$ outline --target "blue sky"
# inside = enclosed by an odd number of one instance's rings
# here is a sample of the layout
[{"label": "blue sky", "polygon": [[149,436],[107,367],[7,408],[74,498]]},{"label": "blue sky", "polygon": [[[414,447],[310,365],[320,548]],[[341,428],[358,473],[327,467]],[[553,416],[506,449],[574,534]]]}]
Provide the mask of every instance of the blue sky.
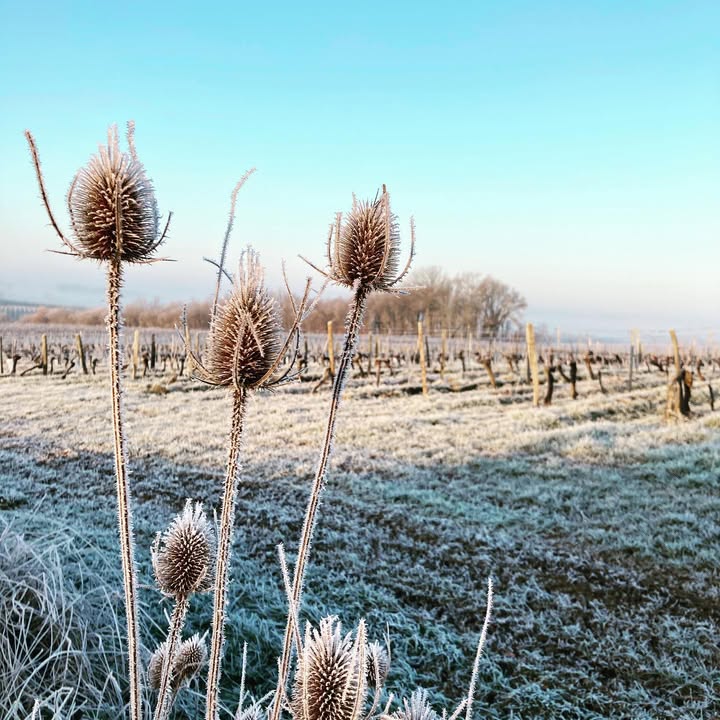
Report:
[{"label": "blue sky", "polygon": [[579,330],[601,327],[680,327],[700,332],[719,327],[720,287],[720,2],[524,2],[206,3],[0,2],[0,297],[91,305],[102,303],[104,279],[99,267],[45,252],[57,245],[41,207],[22,131],[27,127],[35,133],[52,201],[61,218],[68,181],[104,139],[108,124],[136,120],[138,152],[155,184],[160,209],[176,213],[165,253],[178,262],[130,271],[126,296],[188,300],[208,294],[213,279],[201,256],[218,254],[234,182],[252,165],[259,169],[241,193],[231,256],[250,240],[260,251],[274,283],[283,257],[296,283],[305,275],[296,253],[321,259],[328,224],[336,211],[349,207],[353,191],[365,197],[387,182],[402,223],[416,216],[419,265],[441,264],[450,272],[473,270],[492,274],[526,294],[529,319]]}]

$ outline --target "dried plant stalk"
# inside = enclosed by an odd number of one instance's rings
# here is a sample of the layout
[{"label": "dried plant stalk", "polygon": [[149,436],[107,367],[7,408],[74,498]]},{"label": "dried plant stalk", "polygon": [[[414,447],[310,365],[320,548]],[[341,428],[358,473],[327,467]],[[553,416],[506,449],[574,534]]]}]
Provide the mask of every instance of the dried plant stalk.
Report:
[{"label": "dried plant stalk", "polygon": [[163,663],[160,685],[154,716],[154,720],[164,720],[170,711],[172,695],[171,686],[177,648],[187,612],[188,596],[179,596],[176,601],[171,618],[166,645],[166,652]]},{"label": "dried plant stalk", "polygon": [[[347,330],[342,353],[334,381],[328,419],[320,459],[311,490],[301,535],[300,545],[294,571],[291,606],[295,611],[299,610],[305,572],[320,499],[325,482],[327,468],[331,453],[340,398],[351,365],[355,350],[365,304],[370,291],[362,286],[358,286],[346,319]],[[293,638],[292,611],[287,620],[283,650],[280,661],[279,680],[272,713],[272,720],[279,718],[280,710],[280,699],[287,683]]]},{"label": "dried plant stalk", "polygon": [[123,426],[121,383],[120,379],[122,364],[119,339],[120,321],[120,291],[122,279],[122,267],[120,261],[113,261],[108,264],[108,277],[107,293],[109,313],[108,322],[112,413],[116,480],[116,490],[118,505],[118,523],[125,598],[125,605],[127,629],[131,716],[136,720],[140,720],[141,712],[140,649],[137,604],[137,581],[134,560],[134,544],[131,509],[131,498],[127,475],[127,456]]},{"label": "dried plant stalk", "polygon": [[140,649],[137,607],[137,584],[134,559],[130,493],[127,476],[127,459],[123,428],[121,382],[120,378],[122,365],[119,346],[122,263],[150,263],[155,261],[154,254],[165,238],[170,220],[170,213],[164,231],[159,233],[159,218],[153,187],[137,157],[134,142],[134,124],[131,120],[127,132],[129,153],[120,151],[117,127],[109,128],[107,146],[102,146],[86,165],[77,172],[68,191],[67,206],[74,238],[74,243],[64,235],[51,209],[42,174],[39,156],[34,138],[29,131],[25,132],[38,182],[41,198],[51,224],[66,249],[65,254],[107,263],[108,328],[110,351],[110,372],[119,535],[126,611],[131,720],[141,720],[142,710],[140,671]]},{"label": "dried plant stalk", "polygon": [[233,395],[233,405],[228,458],[223,496],[216,566],[211,646],[208,672],[206,702],[206,719],[213,720],[218,716],[219,688],[222,654],[224,642],[224,632],[230,559],[234,523],[240,448],[244,417],[247,403],[247,391],[243,388],[235,388]]},{"label": "dried plant stalk", "polygon": [[397,222],[390,208],[389,196],[384,185],[382,193],[370,202],[354,202],[346,222],[342,223],[342,214],[338,213],[327,246],[328,272],[319,271],[328,279],[353,289],[353,297],[346,318],[346,332],[343,349],[334,379],[326,429],[317,470],[313,482],[302,530],[294,572],[292,593],[279,666],[278,683],[269,720],[278,720],[287,684],[293,640],[293,616],[299,611],[305,573],[319,505],[331,452],[339,403],[356,348],[364,309],[368,296],[374,291],[391,291],[407,274],[414,252],[414,225],[411,219],[411,246],[410,257],[404,269],[398,274],[398,264],[400,240]]}]

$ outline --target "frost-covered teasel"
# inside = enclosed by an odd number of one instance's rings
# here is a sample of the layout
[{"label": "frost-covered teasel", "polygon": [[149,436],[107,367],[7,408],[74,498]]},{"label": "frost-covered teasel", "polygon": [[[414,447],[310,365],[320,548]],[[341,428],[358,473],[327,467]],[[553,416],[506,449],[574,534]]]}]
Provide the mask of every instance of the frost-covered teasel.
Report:
[{"label": "frost-covered teasel", "polygon": [[354,289],[363,288],[366,293],[373,291],[391,291],[407,276],[414,254],[415,233],[413,220],[410,221],[410,251],[408,260],[402,272],[398,273],[401,251],[399,226],[397,216],[391,212],[389,193],[384,185],[382,193],[378,193],[373,200],[360,201],[354,196],[351,210],[345,215],[337,213],[335,223],[331,225],[327,248],[328,269],[324,271],[309,263],[331,281]]},{"label": "frost-covered teasel", "polygon": [[117,125],[108,130],[108,145],[100,145],[96,154],[91,157],[87,164],[79,169],[71,182],[67,195],[67,207],[74,239],[70,240],[60,229],[51,211],[41,172],[39,158],[33,136],[26,130],[26,136],[30,147],[43,201],[53,226],[71,255],[102,261],[117,261],[127,263],[146,263],[152,261],[154,253],[166,237],[170,214],[164,232],[160,233],[160,219],[153,186],[137,156],[134,144],[134,124],[130,121],[127,133],[128,151],[124,152],[120,149]]},{"label": "frost-covered teasel", "polygon": [[188,500],[182,513],[177,515],[163,535],[158,534],[152,549],[152,562],[158,587],[164,594],[174,597],[186,597],[195,592],[203,592],[211,589],[213,581],[213,569],[216,547],[215,531],[200,504]]},{"label": "frost-covered teasel", "polygon": [[[173,693],[178,691],[183,685],[190,682],[207,660],[207,648],[205,640],[196,633],[189,638],[181,642],[175,654],[172,670],[172,679],[170,683],[170,689]],[[163,666],[167,657],[167,642],[163,642],[153,653],[148,664],[147,674],[149,687],[155,690],[159,690],[161,685]]]},{"label": "frost-covered teasel", "polygon": [[368,644],[366,664],[366,675],[368,684],[373,686],[377,684],[382,685],[387,678],[390,666],[390,656],[389,651],[378,642],[374,641]]},{"label": "frost-covered teasel", "polygon": [[318,630],[307,626],[303,647],[298,658],[291,701],[291,709],[294,720],[359,720],[363,713],[367,691],[366,674],[365,670],[367,653],[366,634],[364,620],[359,623],[354,640],[351,633],[343,635],[341,625],[337,617],[326,617],[320,621]]},{"label": "frost-covered teasel", "polygon": [[[281,324],[275,302],[265,287],[263,270],[256,252],[249,247],[242,255],[230,295],[221,303],[213,302],[208,350],[205,364],[187,347],[196,378],[211,385],[231,388],[233,402],[227,465],[220,518],[213,606],[213,624],[208,666],[206,720],[215,720],[219,714],[219,693],[230,562],[235,512],[241,439],[248,396],[255,390],[272,388],[291,379],[299,340],[299,325],[306,311],[311,282],[308,278],[303,296],[297,304],[288,287],[288,293],[294,316],[283,342]],[[223,264],[234,219],[237,193],[252,172],[248,172],[236,185],[231,196],[231,208],[219,263],[211,263],[218,268],[218,286],[215,297],[219,296],[219,284],[225,272]],[[287,366],[281,370],[281,365],[291,349]]]},{"label": "frost-covered teasel", "polygon": [[122,359],[120,351],[120,301],[124,263],[152,263],[155,251],[165,238],[171,217],[170,212],[163,232],[159,233],[159,217],[153,188],[137,155],[134,143],[134,124],[131,120],[127,129],[128,153],[120,150],[117,126],[109,128],[107,146],[101,146],[97,154],[75,174],[66,197],[73,237],[71,241],[62,231],[51,209],[42,174],[39,156],[34,138],[29,131],[24,132],[30,148],[42,200],[52,226],[66,249],[63,253],[107,263],[108,332],[110,357],[110,385],[111,391],[119,540],[120,544],[126,616],[131,720],[141,720],[142,707],[141,669],[137,587],[132,520],[131,495],[127,474],[127,460],[122,407]]},{"label": "frost-covered teasel", "polygon": [[[175,599],[166,642],[157,650],[162,659],[156,659],[151,678],[159,691],[154,719],[163,720],[169,712],[175,688],[187,665],[199,666],[202,662],[202,652],[197,638],[191,638],[192,642],[181,643],[180,638],[191,593],[208,591],[213,585],[213,568],[216,552],[215,531],[204,512],[201,504],[187,500],[183,512],[176,516],[164,534],[158,534],[152,548],[152,562],[157,583],[161,592]],[[161,666],[158,672],[157,663]]]},{"label": "frost-covered teasel", "polygon": [[264,272],[257,253],[249,249],[242,254],[234,286],[224,302],[219,305],[217,314],[210,329],[207,369],[215,384],[253,387],[268,379],[268,372],[273,372],[276,367],[275,363],[282,348],[280,337],[282,329],[276,302],[264,284]]},{"label": "frost-covered teasel", "polygon": [[381,716],[381,720],[440,720],[439,716],[432,708],[428,700],[427,691],[423,689],[418,689],[411,694],[410,699],[404,699],[402,706],[391,714]]},{"label": "frost-covered teasel", "polygon": [[360,202],[353,195],[353,204],[345,223],[341,212],[337,214],[335,223],[331,225],[327,249],[328,269],[324,271],[309,263],[328,280],[353,289],[353,297],[346,315],[346,331],[342,354],[334,380],[324,440],[305,515],[293,576],[292,595],[289,601],[290,611],[287,619],[283,646],[279,667],[279,676],[270,720],[280,720],[281,702],[288,681],[293,629],[292,612],[299,612],[306,568],[313,533],[331,452],[339,403],[356,348],[358,335],[367,299],[373,291],[392,292],[408,273],[414,255],[415,235],[414,221],[410,220],[410,251],[408,260],[402,272],[397,273],[400,254],[400,238],[397,220],[392,214],[388,191],[384,185],[382,192],[371,201]]},{"label": "frost-covered teasel", "polygon": [[176,656],[174,666],[173,683],[176,690],[183,685],[188,683],[194,677],[207,661],[207,645],[205,639],[196,633],[181,643]]}]

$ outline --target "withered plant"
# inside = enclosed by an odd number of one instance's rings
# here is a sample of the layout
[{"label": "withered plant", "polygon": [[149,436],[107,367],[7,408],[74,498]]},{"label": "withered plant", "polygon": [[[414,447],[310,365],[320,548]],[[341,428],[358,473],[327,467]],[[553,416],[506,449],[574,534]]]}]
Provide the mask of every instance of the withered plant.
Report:
[{"label": "withered plant", "polygon": [[158,696],[154,716],[155,720],[164,720],[170,709],[172,696],[179,686],[193,675],[204,661],[207,655],[204,640],[192,638],[178,646],[187,611],[189,598],[193,593],[209,591],[213,585],[213,573],[216,550],[215,532],[199,502],[194,505],[187,499],[184,511],[176,517],[163,535],[158,534],[152,549],[152,562],[158,587],[164,595],[174,598],[175,604],[171,617],[167,640],[155,651],[148,672],[152,686],[157,688]]},{"label": "withered plant", "polygon": [[120,296],[124,264],[147,264],[155,261],[154,253],[166,237],[171,213],[162,232],[153,186],[137,156],[134,141],[134,124],[129,121],[127,129],[128,153],[120,150],[117,126],[111,127],[108,132],[108,142],[74,175],[67,194],[67,208],[70,218],[73,240],[63,233],[51,209],[44,182],[35,140],[28,130],[25,134],[29,145],[42,199],[51,224],[66,249],[64,253],[83,259],[90,259],[107,264],[107,287],[110,376],[119,531],[124,587],[128,645],[131,720],[140,720],[142,711],[140,647],[137,610],[137,589],[131,507],[131,495],[127,477],[127,461],[125,437],[123,427],[120,341]]},{"label": "withered plant", "polygon": [[[295,318],[283,342],[281,323],[276,303],[264,284],[264,273],[256,252],[249,248],[242,254],[232,290],[225,301],[213,304],[207,356],[203,364],[190,347],[186,349],[193,362],[195,376],[204,383],[229,388],[232,395],[232,413],[226,474],[223,491],[214,585],[214,603],[207,685],[206,719],[213,720],[218,717],[219,689],[224,638],[229,570],[235,514],[240,452],[244,420],[249,395],[257,390],[273,388],[287,381],[290,376],[297,353],[293,351],[287,368],[282,372],[281,364],[292,345],[297,342],[300,322],[306,309],[310,291],[310,279],[306,285],[304,294],[297,305],[288,289]],[[233,191],[230,215],[218,270],[218,285],[224,273],[223,262],[234,216],[237,193],[247,177],[247,173]]]},{"label": "withered plant", "polygon": [[410,220],[411,244],[409,258],[403,270],[399,273],[400,236],[397,218],[392,214],[388,190],[384,185],[382,191],[371,201],[358,201],[354,196],[352,208],[345,219],[339,212],[330,230],[327,247],[327,271],[308,263],[329,281],[352,289],[353,296],[346,318],[346,330],[343,349],[334,379],[324,439],[303,525],[295,566],[288,616],[279,668],[278,685],[271,713],[271,720],[278,720],[288,677],[293,639],[293,618],[299,611],[305,572],[318,509],[330,458],[339,403],[356,348],[358,335],[367,298],[373,292],[394,292],[409,270],[414,254],[415,232],[413,219]]}]

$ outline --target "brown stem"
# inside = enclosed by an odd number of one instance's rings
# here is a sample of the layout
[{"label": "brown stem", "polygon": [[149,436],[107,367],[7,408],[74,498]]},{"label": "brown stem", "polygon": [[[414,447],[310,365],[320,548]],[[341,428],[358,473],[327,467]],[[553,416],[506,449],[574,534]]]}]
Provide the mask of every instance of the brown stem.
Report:
[{"label": "brown stem", "polygon": [[207,684],[206,720],[216,720],[218,713],[218,704],[222,654],[224,641],[224,631],[228,581],[237,489],[238,466],[240,447],[247,397],[247,390],[241,388],[234,391],[229,451],[220,522],[220,533],[217,554],[215,578],[212,634]]},{"label": "brown stem", "polygon": [[117,501],[118,501],[118,521],[125,601],[128,647],[128,656],[130,695],[130,720],[141,720],[140,650],[137,608],[137,583],[134,562],[134,543],[132,530],[131,499],[127,476],[127,466],[126,451],[123,427],[121,385],[120,378],[122,361],[119,348],[120,308],[120,291],[122,279],[121,265],[118,259],[108,263],[108,283],[107,294],[109,311],[108,322],[110,357],[110,371]]},{"label": "brown stem", "polygon": [[294,607],[289,608],[284,638],[282,655],[280,659],[278,683],[271,716],[271,720],[278,720],[281,708],[281,701],[286,687],[293,639],[293,626],[292,617],[299,609],[305,572],[320,499],[325,483],[326,472],[332,449],[338,406],[355,350],[364,308],[369,291],[361,284],[356,290],[346,318],[346,333],[343,351],[334,380],[333,389],[324,441],[318,466],[312,487],[304,521],[295,567],[291,601]]},{"label": "brown stem", "polygon": [[171,708],[172,700],[171,686],[173,665],[178,642],[185,619],[188,603],[188,596],[178,596],[176,601],[171,618],[166,645],[166,653],[162,668],[161,681],[153,720],[164,720]]}]

